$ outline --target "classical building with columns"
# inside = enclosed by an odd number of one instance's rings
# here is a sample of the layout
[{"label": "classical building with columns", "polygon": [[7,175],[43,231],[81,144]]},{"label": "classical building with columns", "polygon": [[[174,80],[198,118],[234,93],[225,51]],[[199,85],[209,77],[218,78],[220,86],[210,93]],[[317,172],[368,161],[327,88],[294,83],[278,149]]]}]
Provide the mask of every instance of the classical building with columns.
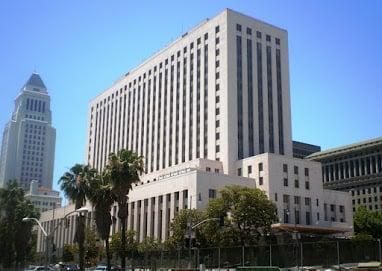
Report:
[{"label": "classical building with columns", "polygon": [[[149,236],[163,242],[171,234],[169,224],[180,209],[205,207],[209,200],[219,196],[219,189],[232,184],[261,188],[276,205],[279,222],[274,225],[283,229],[303,229],[308,232],[339,233],[351,231],[352,217],[350,197],[347,193],[323,190],[320,163],[293,157],[289,82],[288,37],[287,31],[231,10],[226,9],[215,17],[204,21],[155,54],[137,67],[125,74],[107,89],[90,101],[86,163],[100,171],[105,167],[108,155],[121,149],[130,149],[145,158],[145,171],[129,195],[127,228],[136,231],[136,238],[140,241]],[[52,211],[43,213],[41,219],[48,230],[51,223],[58,223],[61,208],[54,222]],[[117,218],[112,227],[112,233],[118,231],[120,223]],[[71,232],[74,221],[63,230]],[[112,209],[112,215],[116,217],[118,206]],[[39,245],[44,245],[40,238]]]},{"label": "classical building with columns", "polygon": [[359,206],[366,206],[369,210],[382,211],[382,137],[373,139],[315,153],[306,158],[310,160],[322,163],[322,178],[324,187],[328,189],[333,189],[339,191],[345,191],[351,193],[352,199],[352,209],[354,213]]}]

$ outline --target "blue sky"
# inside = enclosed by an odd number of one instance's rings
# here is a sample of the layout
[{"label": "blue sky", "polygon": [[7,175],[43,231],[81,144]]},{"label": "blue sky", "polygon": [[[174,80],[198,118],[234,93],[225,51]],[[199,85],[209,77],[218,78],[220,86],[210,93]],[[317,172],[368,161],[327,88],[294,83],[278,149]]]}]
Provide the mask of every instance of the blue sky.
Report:
[{"label": "blue sky", "polygon": [[382,1],[305,1],[254,1],[230,1],[226,0],[214,1],[106,1],[88,0],[49,1],[45,0],[23,1],[1,0],[0,5],[0,125],[1,129],[10,118],[14,100],[20,89],[35,69],[40,74],[49,90],[52,99],[53,123],[57,133],[54,185],[58,189],[57,181],[64,172],[75,163],[84,161],[88,103],[90,99],[111,85],[115,80],[171,41],[205,18],[212,17],[227,7],[244,13],[288,30],[292,113],[293,139],[320,145],[325,149],[372,138],[382,136],[381,118],[382,114]]}]

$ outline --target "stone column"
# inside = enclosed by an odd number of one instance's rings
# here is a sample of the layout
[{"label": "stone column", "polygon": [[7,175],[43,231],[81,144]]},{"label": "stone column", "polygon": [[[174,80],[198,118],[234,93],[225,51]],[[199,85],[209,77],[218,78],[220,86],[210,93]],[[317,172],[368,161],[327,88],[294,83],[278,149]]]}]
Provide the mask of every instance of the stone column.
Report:
[{"label": "stone column", "polygon": [[141,243],[142,242],[146,236],[146,232],[144,232],[148,229],[145,229],[146,216],[145,215],[146,211],[145,200],[144,198],[141,202],[140,217],[140,230],[139,235],[140,235],[139,239]]},{"label": "stone column", "polygon": [[159,231],[159,219],[160,211],[159,198],[158,195],[155,199],[154,210],[155,214],[153,224],[154,222],[154,236],[157,240],[159,236],[158,229]]},{"label": "stone column", "polygon": [[162,241],[166,240],[167,238],[167,210],[168,206],[167,195],[166,193],[165,195],[163,195],[162,212]]},{"label": "stone column", "polygon": [[172,221],[174,217],[175,213],[175,193],[171,193],[170,201],[171,199],[170,206],[170,221]]},{"label": "stone column", "polygon": [[[134,208],[134,214],[133,229],[134,231],[138,232],[138,225],[139,221],[138,210],[139,209],[138,204],[139,206],[138,202],[140,201],[135,201]],[[139,238],[138,234],[136,237],[137,238]]]},{"label": "stone column", "polygon": [[184,189],[183,191],[179,191],[179,200],[178,204],[179,208],[179,211],[184,208]]},{"label": "stone column", "polygon": [[151,196],[148,200],[147,215],[147,230],[146,235],[150,237],[153,237],[151,233],[152,223],[153,223],[152,218],[153,206],[153,199]]}]

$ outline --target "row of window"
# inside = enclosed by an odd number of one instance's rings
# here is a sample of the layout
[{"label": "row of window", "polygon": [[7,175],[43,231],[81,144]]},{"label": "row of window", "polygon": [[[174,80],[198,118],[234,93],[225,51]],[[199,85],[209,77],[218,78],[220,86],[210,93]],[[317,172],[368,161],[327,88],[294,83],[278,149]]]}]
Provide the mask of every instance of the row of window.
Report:
[{"label": "row of window", "polygon": [[[236,29],[238,32],[242,32],[242,25],[238,24],[236,24]],[[246,27],[246,34],[248,35],[252,35],[252,29],[248,27]],[[262,37],[262,33],[260,31],[256,31],[256,37],[259,39],[263,38]],[[267,34],[266,35],[266,40],[267,42],[271,42],[271,36]],[[280,39],[276,37],[275,36],[275,41],[276,45],[280,45]]]},{"label": "row of window", "polygon": [[[172,156],[173,152],[172,148],[172,137],[174,117],[176,120],[177,132],[180,127],[178,124],[179,117],[180,81],[180,63],[181,59],[180,51],[178,51],[176,64],[177,68],[176,73],[177,82],[174,85],[175,71],[174,55],[171,56],[171,64],[170,73],[167,67],[168,59],[165,60],[164,77],[162,68],[163,62],[153,68],[154,74],[159,66],[159,78],[158,93],[159,106],[163,103],[164,110],[162,115],[160,110],[155,116],[155,112],[148,112],[151,101],[151,97],[150,92],[153,91],[153,111],[155,111],[156,85],[157,75],[149,79],[148,89],[146,86],[146,72],[128,84],[130,90],[124,96],[124,107],[123,119],[125,119],[126,111],[126,100],[128,95],[128,107],[132,109],[127,112],[127,142],[122,142],[130,149],[137,151],[140,155],[144,155],[146,160],[146,171],[154,171],[153,165],[155,160],[157,161],[156,166],[156,170],[172,165],[173,161]],[[208,137],[207,113],[208,111],[208,70],[208,44],[204,44],[204,50],[198,48],[196,52],[196,103],[197,113],[195,126],[197,130],[196,137],[196,149],[193,145],[193,130],[194,122],[193,118],[194,80],[193,76],[195,58],[193,50],[194,44],[193,41],[190,45],[190,60],[187,67],[187,57],[184,55],[183,64],[184,74],[189,70],[190,76],[188,82],[190,92],[188,94],[190,100],[189,113],[190,118],[188,124],[189,128],[189,160],[200,157],[200,139],[202,135],[204,139],[203,156],[207,157]],[[94,164],[96,168],[102,167],[106,160],[107,154],[118,149],[121,141],[120,134],[121,134],[120,123],[121,117],[122,87],[119,92],[121,98],[119,100],[120,107],[118,119],[118,122],[116,118],[118,113],[117,108],[118,98],[114,102],[115,106],[114,119],[113,118],[113,103],[102,106],[106,100],[110,102],[110,96],[97,104],[97,109],[100,105],[101,108],[96,110],[94,119],[94,109],[92,106],[91,122],[91,129],[95,121],[95,136],[93,145],[91,139],[92,131],[90,128],[89,151],[89,160],[91,151],[93,149]],[[153,155],[153,145],[151,145],[152,153],[151,158],[148,154],[148,147],[144,150],[143,138],[144,136],[144,113],[147,121],[146,132],[148,136],[149,126],[153,131],[157,122],[157,131],[162,131],[169,127],[169,135],[163,133],[162,140],[163,151],[168,143],[168,156],[165,162],[164,152],[157,151],[156,159]],[[203,51],[204,53],[204,124],[204,135],[201,134],[201,130],[199,125],[200,121],[201,88],[200,83],[201,75],[201,56]],[[186,109],[185,98],[185,92],[187,79],[184,75],[183,81],[183,108]],[[170,94],[169,124],[167,127],[167,98]],[[176,144],[175,157],[175,164],[178,163],[179,144]],[[175,95],[176,100],[175,117],[173,113],[173,99]],[[182,163],[187,159],[184,156],[185,151],[182,145]],[[147,145],[154,144],[154,137],[150,141],[146,137]],[[105,124],[105,114],[107,119],[111,119],[111,125]],[[183,111],[183,127],[186,127],[185,118],[186,114]],[[185,143],[185,129],[182,129],[182,139]],[[118,137],[115,141],[117,130],[115,127],[117,121],[118,123]],[[148,159],[152,160],[150,170],[148,168]],[[105,130],[109,138],[103,138]],[[141,85],[140,84],[143,78],[142,96],[141,93]],[[122,127],[123,139],[125,139],[124,132],[124,127]],[[139,146],[138,141],[139,135],[141,139],[141,143]],[[111,146],[112,138],[114,138],[114,146]],[[207,32],[203,39],[208,40]],[[200,45],[200,38],[197,38],[197,44]],[[148,97],[145,99],[146,88],[148,93]],[[162,158],[163,164],[159,165],[160,158]],[[161,127],[161,119],[163,116],[163,127]],[[192,150],[197,149],[194,157]],[[184,54],[187,52],[187,47],[184,47]],[[153,114],[150,122],[149,113]],[[161,134],[157,132],[158,138],[159,141]],[[165,83],[162,89],[162,79]],[[151,75],[151,68],[147,74]],[[115,99],[112,93],[111,100]],[[136,130],[131,133],[129,129]],[[107,145],[105,150],[101,147]],[[215,43],[219,43],[218,37]],[[218,60],[215,66],[219,66]],[[153,86],[150,85],[153,78]],[[114,121],[114,129],[111,127]],[[115,94],[118,97],[118,90]],[[176,143],[179,143],[176,136]],[[146,106],[144,101],[148,101]],[[135,144],[131,143],[135,139]],[[219,54],[218,49],[215,53]],[[142,109],[141,106],[141,97],[142,99]],[[167,83],[170,78],[170,84]],[[127,84],[124,89],[127,90]]]},{"label": "row of window", "polygon": [[[263,163],[261,162],[259,163],[258,164],[258,170],[259,172],[263,171]],[[284,173],[288,173],[288,166],[287,164],[283,164],[283,171]],[[305,177],[309,177],[309,168],[304,168],[304,173]],[[297,175],[299,174],[299,168],[298,166],[294,166],[294,174]],[[247,168],[248,175],[252,173],[252,165],[248,165]],[[237,170],[237,174],[238,176],[242,176],[242,168],[238,168]]]},{"label": "row of window", "polygon": [[322,169],[323,171],[323,178],[325,182],[327,182],[356,177],[373,174],[375,174],[382,171],[382,154],[377,154],[371,156],[352,160],[343,162],[339,162],[332,164],[328,165],[324,165]]},{"label": "row of window", "polygon": [[[244,159],[243,144],[243,135],[244,131],[243,114],[243,86],[242,63],[243,53],[242,36],[236,36],[237,82],[237,113],[238,117],[237,121],[238,133],[238,159]],[[254,125],[253,112],[253,73],[252,40],[247,38],[246,47],[247,71],[248,115],[247,121],[248,131],[248,156],[254,155],[254,140],[253,129]],[[256,42],[257,70],[258,114],[259,136],[259,153],[265,153],[264,130],[264,107],[263,102],[264,96],[263,91],[262,46],[261,42]],[[267,95],[268,105],[268,124],[269,130],[268,147],[268,152],[275,153],[274,132],[273,97],[272,62],[272,53],[271,48],[268,44],[266,47]],[[277,114],[279,137],[279,153],[284,155],[283,128],[283,111],[282,102],[283,104],[281,81],[281,54],[280,49],[276,48],[276,71],[277,75],[276,79],[277,91]]]},{"label": "row of window", "polygon": [[[368,197],[368,200],[365,198],[362,199],[362,203],[371,203],[373,199],[372,197]],[[382,194],[380,197],[376,196],[374,196],[374,200],[375,202],[380,201],[382,201]],[[357,200],[357,204],[361,204],[361,200],[359,197]],[[353,206],[354,205],[356,204],[356,200],[354,198],[352,201]]]},{"label": "row of window", "polygon": [[33,99],[27,98],[26,105],[26,109],[31,111],[35,111],[43,113],[45,113],[45,108],[46,102],[44,101]]},{"label": "row of window", "polygon": [[39,120],[43,121],[46,119],[43,117],[32,115],[27,114],[26,113],[25,118]]}]

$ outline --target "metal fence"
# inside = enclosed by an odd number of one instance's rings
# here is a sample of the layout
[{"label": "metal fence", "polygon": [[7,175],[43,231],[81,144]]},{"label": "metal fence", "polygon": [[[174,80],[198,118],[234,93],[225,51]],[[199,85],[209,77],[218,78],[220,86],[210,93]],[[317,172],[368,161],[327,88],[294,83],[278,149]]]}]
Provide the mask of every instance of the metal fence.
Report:
[{"label": "metal fence", "polygon": [[241,266],[277,266],[281,268],[316,266],[329,267],[342,265],[352,263],[375,261],[381,261],[381,241],[371,241],[338,240],[336,241],[298,242],[283,244],[274,244],[251,247],[207,248],[192,248],[190,255],[187,249],[181,250],[159,251],[138,255],[129,260],[129,266],[137,268],[142,268],[154,270],[161,268],[198,268],[200,264],[204,264],[207,269],[226,268],[233,268]]}]

